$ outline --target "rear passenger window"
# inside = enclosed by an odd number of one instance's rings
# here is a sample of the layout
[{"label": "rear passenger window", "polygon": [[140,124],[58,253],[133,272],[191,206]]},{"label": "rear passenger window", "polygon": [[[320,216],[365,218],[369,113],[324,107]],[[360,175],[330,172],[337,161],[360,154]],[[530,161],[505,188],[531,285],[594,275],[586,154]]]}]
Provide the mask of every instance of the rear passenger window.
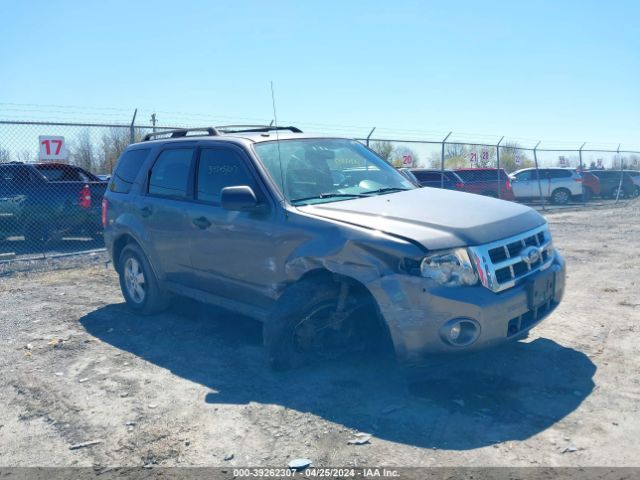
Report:
[{"label": "rear passenger window", "polygon": [[551,178],[568,178],[572,176],[572,175],[571,171],[567,170],[556,169],[554,170],[549,170],[548,173],[548,177]]},{"label": "rear passenger window", "polygon": [[197,199],[203,201],[219,204],[221,190],[226,187],[233,186],[249,186],[255,190],[255,182],[249,172],[241,157],[233,151],[226,149],[203,149],[201,153],[198,169],[197,184]]},{"label": "rear passenger window", "polygon": [[163,196],[171,198],[182,199],[187,197],[189,177],[193,155],[193,148],[187,149],[172,149],[163,151],[158,158],[152,168],[150,175],[148,192],[153,195]]},{"label": "rear passenger window", "polygon": [[138,149],[126,151],[121,157],[118,163],[111,182],[110,189],[111,191],[119,193],[128,193],[149,153],[150,149]]}]

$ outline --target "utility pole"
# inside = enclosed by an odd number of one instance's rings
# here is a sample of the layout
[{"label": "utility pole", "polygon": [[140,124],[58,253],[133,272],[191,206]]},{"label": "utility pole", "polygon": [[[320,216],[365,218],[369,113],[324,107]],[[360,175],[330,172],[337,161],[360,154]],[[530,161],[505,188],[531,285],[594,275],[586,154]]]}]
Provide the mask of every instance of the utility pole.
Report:
[{"label": "utility pole", "polygon": [[152,131],[154,134],[156,131],[156,123],[157,121],[156,114],[154,113],[151,115]]}]

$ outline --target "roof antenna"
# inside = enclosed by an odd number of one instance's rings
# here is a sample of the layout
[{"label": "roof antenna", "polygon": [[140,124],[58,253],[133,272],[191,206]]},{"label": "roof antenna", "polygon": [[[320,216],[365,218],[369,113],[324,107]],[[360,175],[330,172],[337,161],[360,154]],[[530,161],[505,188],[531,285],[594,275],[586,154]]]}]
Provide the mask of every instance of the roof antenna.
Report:
[{"label": "roof antenna", "polygon": [[276,103],[274,89],[273,81],[270,82],[271,90],[272,101],[273,115],[273,122],[275,125],[276,142],[278,155],[278,160],[280,171],[281,181],[283,194],[286,202],[286,188],[284,179],[284,175],[281,157],[281,154],[279,138],[278,123],[276,109]]}]

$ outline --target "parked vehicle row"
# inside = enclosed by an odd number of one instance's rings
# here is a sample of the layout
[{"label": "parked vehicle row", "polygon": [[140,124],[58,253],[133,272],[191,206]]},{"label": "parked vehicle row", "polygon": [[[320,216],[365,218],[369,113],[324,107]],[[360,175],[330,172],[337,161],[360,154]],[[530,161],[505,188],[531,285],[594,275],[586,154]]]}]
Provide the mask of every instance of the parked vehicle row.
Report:
[{"label": "parked vehicle row", "polygon": [[[506,172],[502,169],[482,168],[484,169],[464,169],[448,170],[415,168],[410,170],[417,179],[421,186],[429,187],[442,188],[478,194],[495,198],[501,198],[507,200],[514,200],[510,178]],[[498,181],[498,173],[500,177]]]},{"label": "parked vehicle row", "polygon": [[410,170],[421,186],[447,189],[467,192],[509,200],[526,201],[536,201],[542,198],[554,204],[566,204],[572,201],[590,200],[595,197],[608,198],[629,198],[640,195],[640,172],[629,170],[624,171],[602,170],[581,171],[571,168],[527,168],[516,171],[509,175],[502,169],[489,168],[473,169],[469,168],[450,170],[416,168]]},{"label": "parked vehicle row", "polygon": [[0,164],[0,240],[12,236],[22,236],[30,243],[42,245],[53,238],[73,234],[80,234],[96,237],[102,236],[101,215],[100,206],[107,184],[92,174],[76,166],[54,163],[35,163],[29,164],[12,162]]}]

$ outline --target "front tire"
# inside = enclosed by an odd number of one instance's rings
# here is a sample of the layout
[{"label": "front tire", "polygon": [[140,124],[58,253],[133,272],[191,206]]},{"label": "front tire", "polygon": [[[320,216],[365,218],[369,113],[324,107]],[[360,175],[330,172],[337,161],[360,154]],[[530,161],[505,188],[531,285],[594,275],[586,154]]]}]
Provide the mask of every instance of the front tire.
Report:
[{"label": "front tire", "polygon": [[274,369],[281,370],[294,368],[323,361],[329,361],[342,356],[378,346],[385,346],[383,334],[377,321],[377,314],[367,295],[352,294],[348,296],[340,313],[337,312],[341,285],[333,282],[309,278],[290,286],[277,303],[273,313],[263,326],[263,336],[269,362]]},{"label": "front tire", "polygon": [[120,256],[119,263],[119,277],[121,289],[127,305],[135,312],[145,315],[149,315],[163,311],[169,306],[169,299],[166,293],[160,289],[157,279],[146,256],[139,246],[134,244],[129,244],[123,250]]}]

